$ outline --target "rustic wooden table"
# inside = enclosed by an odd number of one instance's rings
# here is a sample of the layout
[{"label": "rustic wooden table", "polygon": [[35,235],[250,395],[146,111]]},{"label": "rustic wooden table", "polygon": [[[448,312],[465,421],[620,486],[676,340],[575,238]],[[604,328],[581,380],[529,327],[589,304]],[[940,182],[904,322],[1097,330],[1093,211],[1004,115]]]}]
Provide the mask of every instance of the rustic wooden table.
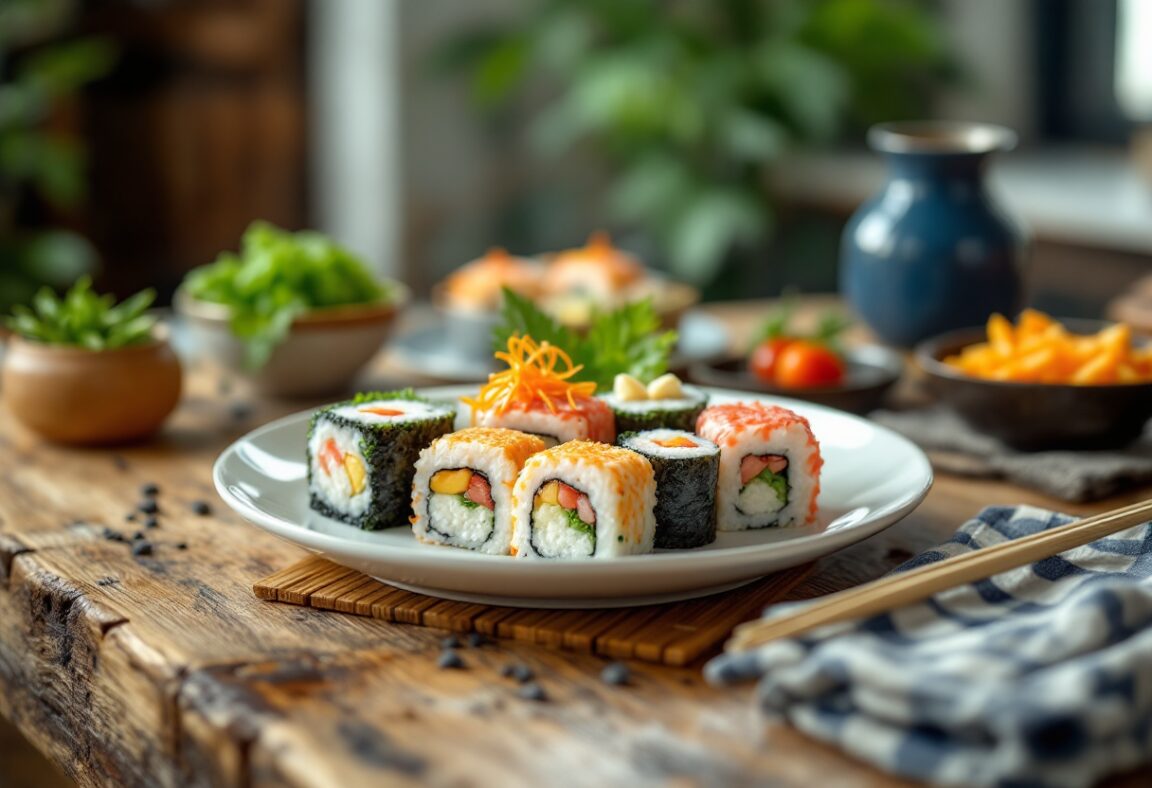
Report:
[{"label": "rustic wooden table", "polygon": [[[441,631],[259,601],[251,593],[252,582],[301,558],[304,552],[244,524],[215,499],[210,480],[211,462],[226,444],[262,422],[302,406],[248,400],[204,371],[192,370],[185,400],[161,436],[150,444],[113,450],[73,450],[45,445],[0,412],[0,712],[76,780],[85,785],[365,785],[374,782],[506,785],[519,784],[896,785],[900,783],[757,713],[750,686],[721,690],[704,685],[698,670],[636,665],[633,686],[613,689],[598,680],[602,659],[508,642],[468,651],[469,671],[436,670]],[[1141,498],[1145,490],[1087,507],[1072,507],[1007,484],[941,477],[922,506],[894,528],[821,561],[791,597],[808,598],[875,578],[909,555],[947,537],[959,523],[988,503],[1030,503],[1085,513]],[[148,481],[160,485],[160,527],[146,532],[155,552],[135,558],[128,545],[103,538],[106,527],[132,534],[141,523],[124,521]],[[514,658],[532,666],[552,699],[545,704],[520,700],[496,671]],[[763,304],[710,305],[739,340],[762,312]],[[421,384],[385,358],[366,385]],[[199,517],[190,507],[198,499],[212,502],[213,514]]]}]

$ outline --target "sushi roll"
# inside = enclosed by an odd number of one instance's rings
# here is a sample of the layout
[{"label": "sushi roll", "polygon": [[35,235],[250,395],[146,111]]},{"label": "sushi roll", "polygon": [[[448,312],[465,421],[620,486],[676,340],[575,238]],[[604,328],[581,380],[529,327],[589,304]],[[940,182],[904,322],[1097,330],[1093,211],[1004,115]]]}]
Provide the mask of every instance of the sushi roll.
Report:
[{"label": "sushi roll", "polygon": [[667,374],[660,376],[646,386],[631,375],[620,374],[616,376],[612,392],[601,397],[613,410],[616,433],[642,431],[663,428],[693,432],[698,417],[707,404],[707,395],[695,388],[683,385],[675,375]]},{"label": "sushi roll", "polygon": [[335,404],[318,411],[312,418],[307,441],[308,486],[311,509],[325,515],[371,531],[408,523],[410,494],[415,465],[421,450],[434,439],[452,430],[456,413],[454,407],[420,398],[409,391],[358,394],[353,400]]},{"label": "sushi roll", "polygon": [[654,511],[656,521],[655,548],[678,549],[701,547],[715,540],[716,530],[715,500],[720,460],[720,448],[711,441],[686,431],[667,429],[658,429],[634,433],[620,435],[619,445],[644,456],[652,464],[656,482],[656,503]]},{"label": "sushi roll", "polygon": [[590,441],[571,441],[536,454],[527,461],[516,482],[512,496],[512,553],[520,557],[530,559],[608,558],[652,551],[654,541],[656,489],[652,465],[641,455],[623,448]]},{"label": "sushi roll", "polygon": [[508,429],[474,427],[441,436],[420,452],[411,493],[413,515],[411,519],[414,534],[419,541],[454,546],[490,554],[507,555],[511,544],[510,516],[512,487],[526,460],[546,447],[539,437]]},{"label": "sushi roll", "polygon": [[563,350],[547,342],[538,343],[528,336],[513,336],[508,338],[507,351],[496,352],[495,357],[508,365],[508,369],[491,374],[476,397],[462,398],[471,409],[472,425],[514,429],[539,436],[550,446],[573,440],[587,440],[611,443],[615,440],[615,424],[611,407],[593,396],[596,386],[594,382],[575,382],[571,379],[582,370]]},{"label": "sushi roll", "polygon": [[719,445],[721,453],[717,498],[717,528],[722,531],[805,524],[815,519],[822,461],[818,444],[806,419],[790,410],[758,402],[725,404],[708,407],[697,420],[697,433]]},{"label": "sushi roll", "polygon": [[532,434],[544,440],[547,447],[574,440],[586,440],[610,443],[615,440],[615,422],[611,408],[599,399],[591,398],[580,398],[573,405],[565,401],[549,404],[540,400],[512,403],[505,409],[496,408],[473,412],[473,423],[480,426],[509,428]]}]

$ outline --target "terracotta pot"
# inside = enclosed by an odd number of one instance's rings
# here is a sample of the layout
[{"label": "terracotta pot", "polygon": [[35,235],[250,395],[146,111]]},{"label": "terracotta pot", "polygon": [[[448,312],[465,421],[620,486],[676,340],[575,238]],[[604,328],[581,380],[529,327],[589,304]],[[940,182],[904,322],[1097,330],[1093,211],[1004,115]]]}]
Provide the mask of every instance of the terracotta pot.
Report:
[{"label": "terracotta pot", "polygon": [[124,442],[145,437],[156,431],[178,403],[181,390],[181,370],[179,362],[163,333],[158,330],[155,341],[148,344],[103,351],[93,351],[77,347],[48,345],[13,336],[9,339],[0,380],[0,391],[11,412],[30,429],[55,442],[77,445],[92,445]]},{"label": "terracotta pot", "polygon": [[182,289],[177,291],[173,302],[194,341],[196,354],[250,381],[259,393],[272,396],[289,397],[319,396],[345,390],[360,370],[373,358],[390,335],[399,314],[409,299],[409,289],[391,280],[388,285],[395,296],[391,303],[353,305],[315,310],[298,317],[293,323],[286,338],[273,351],[267,363],[258,370],[247,369],[245,344],[232,333],[230,326],[231,313],[227,306],[195,299]]}]

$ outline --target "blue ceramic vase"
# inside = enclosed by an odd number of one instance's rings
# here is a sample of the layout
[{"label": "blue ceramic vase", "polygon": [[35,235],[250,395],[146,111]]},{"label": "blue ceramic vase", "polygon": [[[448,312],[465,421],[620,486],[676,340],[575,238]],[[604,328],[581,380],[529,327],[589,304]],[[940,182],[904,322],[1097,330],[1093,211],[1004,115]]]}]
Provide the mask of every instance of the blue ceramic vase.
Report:
[{"label": "blue ceramic vase", "polygon": [[1010,129],[983,124],[918,122],[879,125],[869,130],[869,145],[887,157],[888,177],[881,191],[858,209],[847,225],[842,238],[840,285],[851,306],[882,341],[907,348],[926,338],[954,329],[980,325],[995,311],[1014,317],[1022,301],[1022,267],[1027,238],[1022,228],[999,207],[984,186],[984,166],[991,152],[1011,150],[1017,137]]}]

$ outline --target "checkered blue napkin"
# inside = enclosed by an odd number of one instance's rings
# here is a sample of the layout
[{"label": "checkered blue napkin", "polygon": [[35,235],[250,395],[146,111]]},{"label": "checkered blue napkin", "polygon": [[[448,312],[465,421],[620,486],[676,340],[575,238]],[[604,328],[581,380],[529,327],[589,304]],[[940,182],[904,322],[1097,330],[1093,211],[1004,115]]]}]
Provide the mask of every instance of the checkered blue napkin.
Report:
[{"label": "checkered blue napkin", "polygon": [[[803,637],[773,642],[751,653],[719,656],[705,667],[709,681],[726,683],[759,678],[759,699],[766,711],[881,768],[900,775],[943,784],[1013,786],[1084,786],[1152,759],[1152,525],[1146,524],[990,579],[944,592],[922,603],[854,623],[828,626]],[[1041,509],[992,507],[962,526],[950,541],[905,563],[898,572],[1063,524],[1072,518]]]}]

